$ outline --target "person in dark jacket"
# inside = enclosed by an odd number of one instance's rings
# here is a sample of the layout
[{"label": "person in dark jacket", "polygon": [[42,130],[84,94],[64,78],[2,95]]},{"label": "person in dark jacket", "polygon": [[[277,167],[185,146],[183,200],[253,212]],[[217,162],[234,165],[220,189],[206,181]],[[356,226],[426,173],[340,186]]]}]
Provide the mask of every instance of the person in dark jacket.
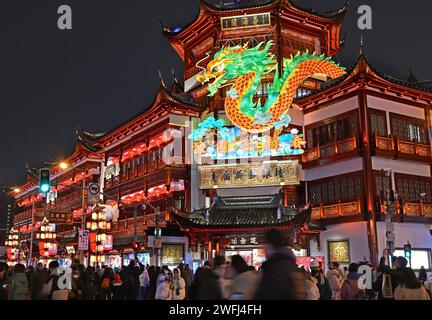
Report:
[{"label": "person in dark jacket", "polygon": [[144,266],[137,260],[132,260],[128,266],[125,270],[123,283],[124,282],[126,286],[125,289],[126,300],[138,300],[140,285],[139,276],[144,270]]},{"label": "person in dark jacket", "polygon": [[269,230],[265,235],[264,251],[267,259],[261,266],[262,276],[255,293],[254,300],[306,300],[307,296],[306,281],[306,276],[298,268],[295,262],[295,257],[292,251],[287,246],[287,244],[280,231],[276,230]]},{"label": "person in dark jacket", "polygon": [[8,281],[7,276],[9,267],[8,266],[6,262],[0,262],[0,301],[3,300],[8,300],[8,297],[6,287],[8,283]]},{"label": "person in dark jacket", "polygon": [[114,280],[114,276],[111,268],[106,267],[104,270],[99,283],[100,292],[99,296],[99,300],[111,300],[112,288],[112,281]]},{"label": "person in dark jacket", "polygon": [[153,265],[148,268],[149,280],[150,278],[149,287],[147,293],[147,299],[150,300],[154,300],[157,287],[157,282],[158,274],[154,265]]},{"label": "person in dark jacket", "polygon": [[112,286],[113,300],[124,300],[124,292],[123,283],[121,279],[120,274],[115,274],[114,279],[112,283]]},{"label": "person in dark jacket", "polygon": [[[395,290],[402,282],[404,278],[405,270],[407,266],[408,262],[406,258],[401,256],[399,257],[395,257],[393,263],[393,268],[391,268],[385,264],[388,253],[388,249],[383,249],[383,255],[380,260],[379,266],[376,270],[382,274],[386,274],[390,275],[393,295]],[[382,293],[382,285],[378,287],[379,293],[379,300],[384,299]],[[380,279],[382,284],[382,278]]]},{"label": "person in dark jacket", "polygon": [[332,292],[328,279],[324,276],[323,271],[321,266],[317,265],[316,265],[312,263],[310,267],[311,271],[311,275],[317,280],[316,284],[319,290],[320,294],[320,299],[318,300],[332,300]]},{"label": "person in dark jacket", "polygon": [[419,276],[418,278],[419,280],[422,284],[427,281],[427,273],[424,266],[421,266],[420,270],[419,271]]},{"label": "person in dark jacket", "polygon": [[196,296],[196,300],[222,300],[223,298],[221,284],[221,278],[223,274],[222,269],[225,265],[225,258],[222,256],[216,256],[213,261],[213,269],[207,265],[203,269],[199,274],[195,276]]},{"label": "person in dark jacket", "polygon": [[48,276],[46,272],[44,270],[44,266],[42,263],[38,263],[36,269],[36,271],[31,275],[30,280],[30,285],[31,299],[34,300],[42,300],[44,299],[43,294],[43,288],[44,284],[48,282]]},{"label": "person in dark jacket", "polygon": [[198,287],[198,283],[197,278],[198,280],[199,276],[203,269],[203,267],[198,267],[196,270],[194,277],[194,280],[193,280],[189,290],[189,294],[188,299],[192,300],[196,300],[197,298]]},{"label": "person in dark jacket", "polygon": [[82,299],[85,300],[94,300],[96,295],[95,280],[95,270],[92,266],[88,266],[86,270],[80,273],[80,276],[78,282],[78,286],[82,294]]}]

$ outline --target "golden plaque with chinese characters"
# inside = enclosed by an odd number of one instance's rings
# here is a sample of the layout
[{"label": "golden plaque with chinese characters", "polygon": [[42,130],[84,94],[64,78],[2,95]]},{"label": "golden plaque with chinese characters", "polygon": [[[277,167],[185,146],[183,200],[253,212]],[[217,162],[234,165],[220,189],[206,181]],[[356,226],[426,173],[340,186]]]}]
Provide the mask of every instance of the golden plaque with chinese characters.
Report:
[{"label": "golden plaque with chinese characters", "polygon": [[205,165],[199,166],[200,180],[200,189],[206,189],[229,188],[238,188],[264,186],[295,185],[299,185],[299,165],[297,160],[287,160],[285,161],[266,161],[255,163],[226,164],[218,165]]}]

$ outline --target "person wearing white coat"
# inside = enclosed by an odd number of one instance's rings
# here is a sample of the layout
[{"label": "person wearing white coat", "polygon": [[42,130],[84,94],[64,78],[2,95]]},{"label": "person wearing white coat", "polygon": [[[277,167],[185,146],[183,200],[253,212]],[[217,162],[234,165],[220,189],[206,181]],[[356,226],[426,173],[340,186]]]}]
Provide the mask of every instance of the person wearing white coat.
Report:
[{"label": "person wearing white coat", "polygon": [[186,296],[186,285],[185,281],[180,275],[180,270],[176,268],[174,271],[173,281],[172,298],[174,300],[184,300]]},{"label": "person wearing white coat", "polygon": [[333,294],[332,299],[333,300],[341,300],[341,296],[340,296],[343,278],[343,276],[339,269],[339,264],[335,263],[330,263],[329,265],[329,269],[326,275],[326,276],[328,280]]}]

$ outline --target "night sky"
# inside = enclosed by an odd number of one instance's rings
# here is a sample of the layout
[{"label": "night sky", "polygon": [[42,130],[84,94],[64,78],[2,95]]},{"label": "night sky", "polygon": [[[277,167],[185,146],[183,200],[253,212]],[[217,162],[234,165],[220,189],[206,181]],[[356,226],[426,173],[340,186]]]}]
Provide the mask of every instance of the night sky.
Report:
[{"label": "night sky", "polygon": [[[80,125],[88,131],[99,132],[107,131],[135,115],[152,102],[159,84],[158,69],[168,82],[173,67],[179,78],[183,75],[182,63],[162,35],[159,20],[168,26],[184,26],[195,19],[199,6],[199,0],[116,0],[73,0],[53,1],[18,0],[1,2],[0,10],[0,182],[10,186],[25,182],[25,163],[30,163],[39,166],[45,161],[54,161],[68,155],[73,149],[75,142],[75,129]],[[344,66],[350,66],[358,54],[360,45],[360,33],[364,35],[367,56],[378,70],[403,79],[407,78],[409,68],[421,80],[432,79],[430,60],[432,46],[430,41],[432,2],[421,0],[404,1],[388,0],[371,1],[361,0],[351,0],[342,33],[347,35],[345,48],[337,58]],[[340,7],[346,0],[295,0],[295,4],[321,12]],[[363,4],[369,4],[373,10],[373,31],[360,31],[357,27],[357,8]],[[72,30],[58,30],[57,25],[57,8],[63,4],[71,5],[73,12]]]}]

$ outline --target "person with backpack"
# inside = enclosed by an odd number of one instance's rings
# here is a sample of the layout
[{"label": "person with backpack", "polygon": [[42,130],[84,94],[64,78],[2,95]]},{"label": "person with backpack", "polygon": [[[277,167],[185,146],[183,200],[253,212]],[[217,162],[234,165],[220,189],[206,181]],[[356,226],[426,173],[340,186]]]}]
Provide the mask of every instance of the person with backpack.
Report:
[{"label": "person with backpack", "polygon": [[111,296],[112,292],[111,288],[114,278],[112,274],[112,270],[109,268],[105,268],[100,281],[100,290],[99,299],[102,300],[111,300]]},{"label": "person with backpack", "polygon": [[115,274],[114,279],[112,285],[112,291],[113,297],[112,295],[113,300],[124,300],[125,296],[124,297],[124,292],[123,283],[121,279],[120,274]]},{"label": "person with backpack", "polygon": [[363,297],[365,297],[365,291],[360,289],[358,285],[358,281],[361,276],[358,272],[358,264],[354,263],[350,263],[348,270],[347,279],[343,282],[341,290],[341,300],[363,300]]}]

